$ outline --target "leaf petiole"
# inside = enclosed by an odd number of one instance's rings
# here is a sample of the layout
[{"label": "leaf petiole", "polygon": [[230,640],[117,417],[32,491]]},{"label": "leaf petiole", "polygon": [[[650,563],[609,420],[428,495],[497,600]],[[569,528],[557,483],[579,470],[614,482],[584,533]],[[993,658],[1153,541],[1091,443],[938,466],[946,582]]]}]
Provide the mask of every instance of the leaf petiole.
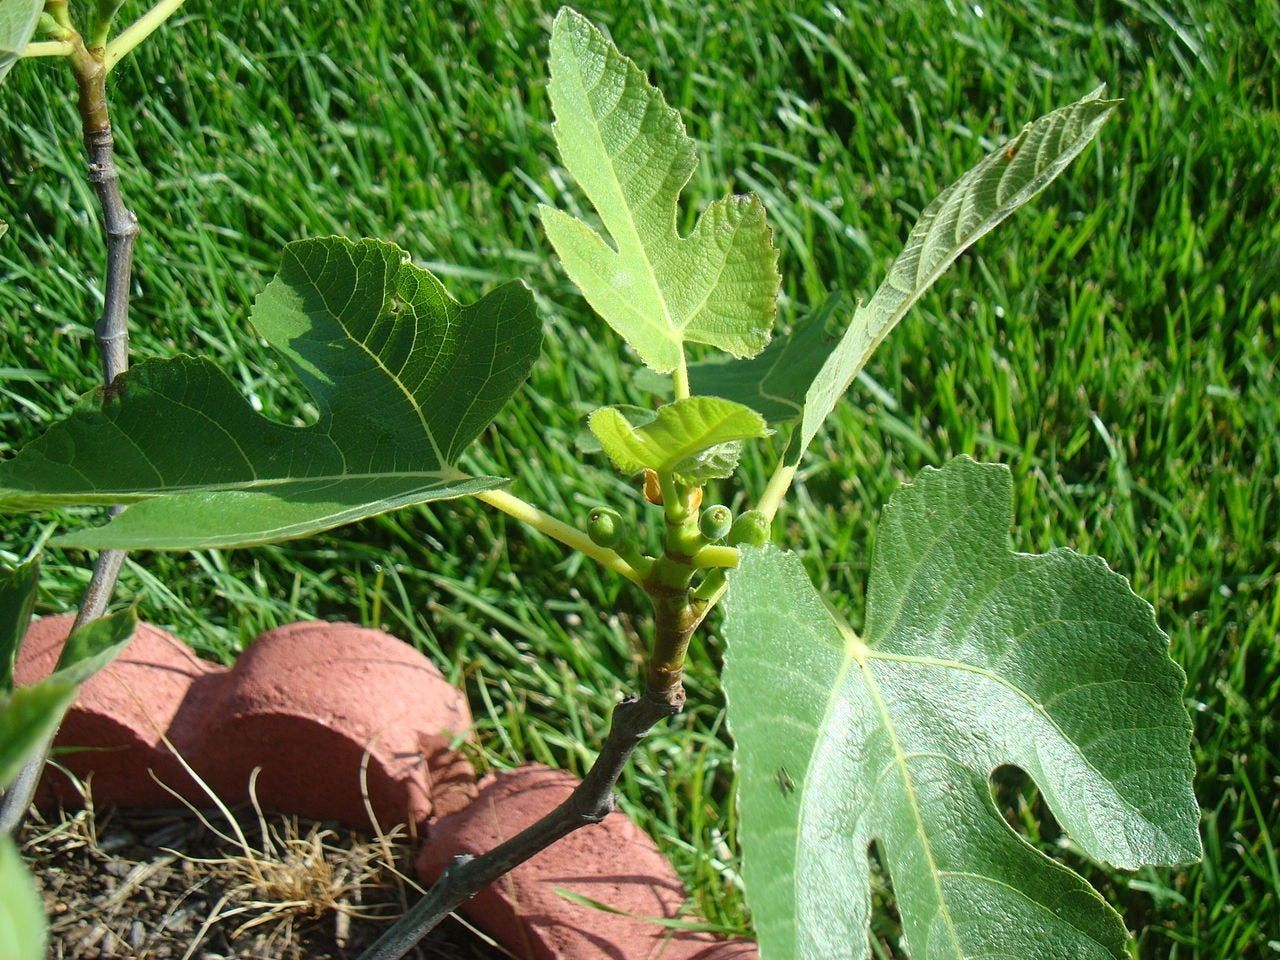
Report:
[{"label": "leaf petiole", "polygon": [[54,40],[50,41],[43,41],[31,42],[22,50],[21,57],[24,59],[42,57],[64,57],[72,55],[75,48],[73,42],[61,40]]},{"label": "leaf petiole", "polygon": [[642,575],[615,550],[595,544],[586,533],[547,514],[533,505],[514,495],[500,489],[483,491],[474,494],[476,498],[557,541],[592,558],[607,568],[638,584],[642,581]]},{"label": "leaf petiole", "polygon": [[69,32],[74,31],[74,27],[70,18],[69,5],[68,0],[46,0],[43,13],[51,18],[58,26]]},{"label": "leaf petiole", "polygon": [[161,0],[107,44],[103,58],[105,70],[110,72],[118,62],[126,56],[169,19],[183,4],[186,0]]},{"label": "leaf petiole", "polygon": [[759,502],[756,507],[764,516],[767,521],[772,521],[789,489],[797,471],[798,464],[789,464],[784,456],[778,463],[768,482]]},{"label": "leaf petiole", "polygon": [[679,363],[673,372],[673,382],[674,386],[673,393],[676,400],[684,399],[690,397],[690,383],[687,362],[682,349]]},{"label": "leaf petiole", "polygon": [[714,569],[735,568],[739,565],[740,555],[738,549],[732,546],[716,545],[708,545],[699,550],[691,559],[690,566],[701,569]]}]

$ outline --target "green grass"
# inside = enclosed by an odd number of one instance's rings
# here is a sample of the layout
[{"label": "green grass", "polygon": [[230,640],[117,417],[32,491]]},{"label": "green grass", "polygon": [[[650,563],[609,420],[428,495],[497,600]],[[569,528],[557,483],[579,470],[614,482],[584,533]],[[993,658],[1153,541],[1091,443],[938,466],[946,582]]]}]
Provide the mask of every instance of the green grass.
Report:
[{"label": "green grass", "polygon": [[[880,351],[809,457],[782,525],[818,580],[858,619],[876,512],[902,478],[960,452],[1008,462],[1016,472],[1018,548],[1069,545],[1104,557],[1153,603],[1187,675],[1207,858],[1201,866],[1124,875],[1087,867],[1136,933],[1135,956],[1183,960],[1280,957],[1280,488],[1280,12],[1271,0],[1188,6],[1186,0],[970,6],[932,2],[698,4],[690,0],[590,6],[682,111],[704,159],[689,190],[688,214],[730,188],[763,196],[782,251],[784,323],[831,288],[868,295],[924,202],[1018,125],[1105,82],[1128,103],[1059,183],[962,261]],[[191,0],[179,18],[120,68],[113,92],[126,192],[142,222],[132,319],[136,354],[213,354],[269,414],[305,418],[298,390],[247,327],[247,312],[287,240],[330,231],[394,239],[468,297],[500,278],[524,277],[539,293],[551,336],[535,376],[473,453],[478,466],[516,477],[515,491],[568,520],[605,501],[639,511],[634,492],[599,459],[580,469],[571,442],[579,417],[601,402],[640,401],[633,362],[557,269],[533,212],[540,199],[581,206],[555,162],[542,64],[553,6],[519,2],[281,4],[272,0]],[[618,695],[630,686],[647,612],[638,592],[470,501],[390,515],[308,541],[252,551],[134,557],[119,592],[207,655],[229,660],[262,629],[309,615],[383,626],[433,655],[467,690],[479,721],[481,764],[500,768],[533,759],[582,772]],[[13,229],[0,243],[0,451],[15,451],[95,381],[92,335],[102,254],[64,69],[43,60],[19,65],[0,95],[0,215]],[[670,855],[695,894],[691,907],[731,930],[744,927],[731,796],[733,775],[716,672],[720,645],[714,627],[693,649],[689,709],[675,728],[654,736],[621,783],[625,806]],[[43,609],[72,607],[86,578],[86,557],[52,551],[46,560]],[[66,519],[12,517],[1,523],[7,557],[26,555]],[[770,457],[754,456],[739,475],[747,496],[761,491]],[[1034,839],[1040,803],[1025,789],[1012,794]],[[880,956],[893,956],[891,912],[879,913]]]}]

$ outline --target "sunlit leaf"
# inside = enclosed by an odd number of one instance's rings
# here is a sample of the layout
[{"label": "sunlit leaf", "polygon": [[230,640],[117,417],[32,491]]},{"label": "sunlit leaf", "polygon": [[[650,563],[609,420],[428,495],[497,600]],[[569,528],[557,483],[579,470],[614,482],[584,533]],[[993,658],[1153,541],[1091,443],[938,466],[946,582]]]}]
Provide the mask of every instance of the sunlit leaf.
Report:
[{"label": "sunlit leaf", "polygon": [[868,846],[875,841],[892,881],[909,955],[919,960],[1001,957],[1105,960],[1128,956],[1121,920],[1082,878],[1037,851],[1010,828],[993,802],[989,778],[999,765],[1015,765],[1030,774],[1047,806],[1078,847],[1097,859],[1124,868],[1195,860],[1200,853],[1189,744],[1191,725],[1182,700],[1184,679],[1148,606],[1102,561],[1062,549],[1034,556],[1009,551],[1013,485],[1007,468],[960,459],[898,490],[882,515],[871,560],[864,639],[858,637],[813,588],[798,557],[772,548],[744,550],[740,568],[729,574],[724,682],[737,764],[744,882],[764,960],[866,959],[871,895]]},{"label": "sunlit leaf", "polygon": [[8,836],[0,836],[0,956],[7,960],[46,960],[47,926],[44,915],[44,904],[33,879],[25,867],[16,845]]},{"label": "sunlit leaf", "polygon": [[618,409],[606,406],[592,414],[589,425],[598,442],[622,473],[635,474],[647,468],[662,473],[670,472],[682,483],[699,484],[713,478],[729,476],[736,467],[738,458],[737,441],[766,436],[769,430],[760,414],[740,404],[714,397],[691,397],[669,403],[658,409],[650,420],[637,427]]},{"label": "sunlit leaf", "polygon": [[1041,117],[961,176],[925,209],[909,235],[905,247],[870,300],[856,308],[841,338],[828,341],[817,323],[827,324],[823,314],[834,307],[830,300],[812,321],[799,324],[791,334],[772,343],[767,353],[753,361],[697,364],[689,369],[694,391],[722,396],[752,406],[774,423],[799,419],[799,433],[789,449],[789,458],[798,459],[877,347],[936,280],[970,246],[1043,190],[1089,144],[1120,101],[1101,99],[1101,87],[1078,102]]},{"label": "sunlit leaf", "polygon": [[[634,427],[640,427],[652,421],[656,415],[656,410],[629,404],[616,404],[611,408],[626,419],[629,424]],[[582,454],[593,454],[603,452],[603,448],[591,429],[588,417],[575,435],[574,442],[576,449]],[[669,379],[664,379],[664,383],[669,384]]]},{"label": "sunlit leaf", "polygon": [[540,349],[541,329],[530,292],[519,282],[505,284],[471,305],[459,305],[432,274],[410,263],[401,249],[381,241],[326,238],[289,244],[280,271],[255,304],[252,321],[308,389],[319,411],[315,423],[300,428],[275,422],[256,413],[225,373],[212,360],[184,358],[140,362],[108,388],[84,397],[73,414],[0,467],[0,506],[32,509],[71,504],[134,504],[105,527],[72,532],[57,540],[70,546],[168,549],[247,545],[301,536],[408,505],[454,497],[498,486],[501,478],[468,476],[453,465],[466,446],[479,435],[526,377]]},{"label": "sunlit leaf", "polygon": [[646,365],[665,373],[682,364],[684,342],[708,343],[739,357],[757,354],[769,341],[778,287],[777,256],[762,205],[756,196],[732,196],[709,205],[687,238],[677,234],[679,196],[696,166],[694,147],[677,112],[669,107],[640,69],[583,17],[565,7],[557,17],[552,31],[550,97],[555,116],[554,132],[563,163],[596,209],[613,245],[584,222],[546,205],[540,209],[544,227],[565,269],[594,309],[635,348]]}]

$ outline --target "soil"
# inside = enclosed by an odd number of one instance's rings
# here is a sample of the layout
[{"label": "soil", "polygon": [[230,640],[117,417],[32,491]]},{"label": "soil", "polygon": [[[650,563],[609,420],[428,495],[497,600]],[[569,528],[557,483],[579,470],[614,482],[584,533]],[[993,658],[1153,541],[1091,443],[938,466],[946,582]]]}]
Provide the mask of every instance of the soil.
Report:
[{"label": "soil", "polygon": [[[276,816],[261,818],[251,809],[234,810],[244,844],[217,812],[94,810],[90,807],[27,823],[21,835],[22,848],[43,890],[51,928],[50,958],[133,960],[341,960],[353,958],[374,941],[416,896],[402,877],[412,877],[412,857],[417,847],[402,835],[381,841],[331,823]],[[509,956],[453,920],[419,946],[416,956],[425,960],[487,960]]]}]

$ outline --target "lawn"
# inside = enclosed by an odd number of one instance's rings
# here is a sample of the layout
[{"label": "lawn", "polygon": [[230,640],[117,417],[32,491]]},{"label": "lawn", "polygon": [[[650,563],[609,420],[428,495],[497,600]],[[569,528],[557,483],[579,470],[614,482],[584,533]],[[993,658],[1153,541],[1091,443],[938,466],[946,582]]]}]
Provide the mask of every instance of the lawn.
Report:
[{"label": "lawn", "polygon": [[[1280,154],[1280,10],[1272,0],[993,4],[648,1],[587,6],[682,111],[703,160],[688,191],[688,214],[730,189],[763,197],[781,250],[783,324],[833,289],[869,295],[920,209],[939,189],[1023,123],[1104,83],[1127,102],[1090,150],[1048,192],[960,262],[880,350],[808,457],[782,523],[816,577],[858,620],[876,511],[901,480],[959,453],[1008,462],[1015,474],[1019,550],[1069,546],[1105,557],[1153,606],[1187,675],[1206,857],[1201,866],[1124,875],[1084,864],[1068,844],[1042,838],[1105,890],[1136,934],[1135,957],[1191,959],[1280,957]],[[305,399],[249,327],[246,314],[289,240],[331,232],[395,240],[468,299],[502,278],[523,277],[539,294],[549,343],[532,379],[471,454],[477,469],[514,477],[516,492],[569,521],[601,503],[636,505],[635,491],[597,455],[580,467],[572,444],[582,416],[602,402],[644,402],[635,362],[558,269],[536,219],[537,202],[582,205],[556,161],[545,84],[546,36],[555,5],[515,2],[189,0],[181,15],[118,70],[113,97],[125,192],[142,222],[132,314],[135,355],[211,354],[270,415],[306,419]],[[318,538],[259,550],[132,557],[118,595],[210,657],[229,661],[264,628],[312,616],[382,626],[427,652],[466,688],[479,721],[479,764],[502,769],[531,759],[583,772],[619,694],[631,686],[647,609],[641,593],[473,501],[386,515]],[[12,454],[97,380],[91,325],[98,312],[101,248],[66,73],[55,61],[20,63],[0,96],[0,217],[12,226],[0,245],[0,454]],[[653,736],[621,783],[624,807],[656,837],[695,893],[691,908],[731,931],[745,928],[732,805],[733,773],[717,670],[720,647],[714,621],[693,651],[687,710],[678,724]],[[41,609],[70,609],[87,579],[87,557],[53,551],[46,556]],[[57,528],[47,517],[0,519],[4,559],[23,557]],[[1043,807],[1025,783],[1011,782],[1004,794],[1034,840]],[[768,452],[747,460],[736,506],[764,487]],[[894,957],[892,913],[879,912],[880,955]]]}]

